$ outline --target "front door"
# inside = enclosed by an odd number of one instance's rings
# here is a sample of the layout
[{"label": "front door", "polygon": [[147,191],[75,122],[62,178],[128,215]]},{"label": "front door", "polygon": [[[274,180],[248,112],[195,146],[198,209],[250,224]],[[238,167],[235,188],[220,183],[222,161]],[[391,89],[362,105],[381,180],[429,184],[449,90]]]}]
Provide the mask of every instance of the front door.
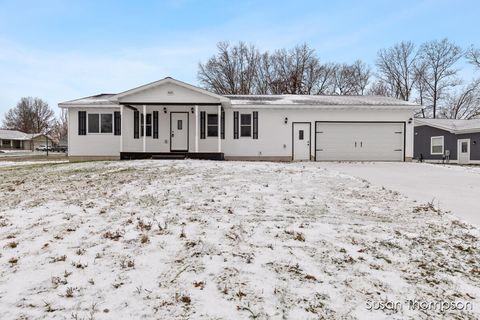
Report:
[{"label": "front door", "polygon": [[292,130],[293,137],[293,160],[310,160],[310,139],[311,135],[310,130],[311,123],[297,123],[293,122],[293,132]]},{"label": "front door", "polygon": [[188,112],[170,112],[170,129],[171,133],[170,146],[170,151],[179,151],[188,152],[188,138],[189,116]]},{"label": "front door", "polygon": [[459,139],[458,142],[458,163],[461,164],[468,164],[470,160],[470,139]]}]

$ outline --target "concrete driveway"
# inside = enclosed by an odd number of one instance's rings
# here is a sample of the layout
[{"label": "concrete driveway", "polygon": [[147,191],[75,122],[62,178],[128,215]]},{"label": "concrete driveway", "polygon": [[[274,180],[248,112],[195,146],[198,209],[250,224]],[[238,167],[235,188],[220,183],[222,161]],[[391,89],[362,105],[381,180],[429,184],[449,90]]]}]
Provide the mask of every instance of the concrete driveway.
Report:
[{"label": "concrete driveway", "polygon": [[423,202],[434,202],[440,209],[449,211],[468,222],[480,226],[480,167],[475,167],[418,163],[400,163],[374,162],[366,163],[356,162],[349,163],[320,163],[323,167],[365,179],[373,184],[383,186],[389,189],[397,191],[413,199]]}]

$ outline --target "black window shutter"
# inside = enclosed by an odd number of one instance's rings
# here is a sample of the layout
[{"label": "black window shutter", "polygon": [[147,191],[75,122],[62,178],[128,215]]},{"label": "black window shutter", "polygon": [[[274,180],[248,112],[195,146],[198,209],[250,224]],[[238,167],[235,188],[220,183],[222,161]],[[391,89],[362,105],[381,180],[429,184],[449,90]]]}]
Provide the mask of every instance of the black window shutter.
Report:
[{"label": "black window shutter", "polygon": [[200,114],[200,139],[205,139],[206,125],[206,113],[205,111],[201,111]]},{"label": "black window shutter", "polygon": [[78,135],[86,135],[86,111],[79,111],[78,114]]},{"label": "black window shutter", "polygon": [[253,113],[253,139],[258,139],[258,113],[259,112],[255,111]]},{"label": "black window shutter", "polygon": [[225,112],[222,108],[221,115],[221,139],[225,139]]},{"label": "black window shutter", "polygon": [[139,139],[139,112],[140,111],[136,110],[134,112],[134,139]]},{"label": "black window shutter", "polygon": [[238,111],[234,111],[234,135],[234,139],[238,139],[239,137],[239,113]]},{"label": "black window shutter", "polygon": [[121,135],[121,116],[120,111],[115,111],[114,114],[114,135]]},{"label": "black window shutter", "polygon": [[158,139],[158,135],[159,121],[159,112],[157,111],[153,111],[153,137],[154,139]]}]

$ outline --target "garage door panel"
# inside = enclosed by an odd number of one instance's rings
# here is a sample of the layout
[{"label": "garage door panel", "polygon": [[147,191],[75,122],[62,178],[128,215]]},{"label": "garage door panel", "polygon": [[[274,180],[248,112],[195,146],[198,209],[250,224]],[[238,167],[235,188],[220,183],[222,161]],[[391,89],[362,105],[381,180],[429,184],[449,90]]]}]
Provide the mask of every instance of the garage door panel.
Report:
[{"label": "garage door panel", "polygon": [[375,160],[390,161],[403,161],[404,149],[404,127],[403,123],[328,123],[316,122],[316,158],[318,161],[339,160],[356,160],[371,161]]}]

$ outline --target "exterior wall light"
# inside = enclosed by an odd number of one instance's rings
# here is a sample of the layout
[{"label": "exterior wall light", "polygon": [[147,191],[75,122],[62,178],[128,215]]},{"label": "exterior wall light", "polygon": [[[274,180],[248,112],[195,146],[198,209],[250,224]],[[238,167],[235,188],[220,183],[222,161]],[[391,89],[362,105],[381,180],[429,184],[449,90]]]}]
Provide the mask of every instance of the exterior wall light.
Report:
[{"label": "exterior wall light", "polygon": [[286,125],[288,122],[288,117],[285,117],[284,122]]},{"label": "exterior wall light", "polygon": [[191,112],[193,115],[194,112],[194,108],[192,106],[191,108]]},{"label": "exterior wall light", "polygon": [[163,110],[166,115],[167,112],[167,108],[165,107],[164,106]]},{"label": "exterior wall light", "polygon": [[413,120],[414,119],[410,118],[409,117],[408,124],[411,124]]}]

